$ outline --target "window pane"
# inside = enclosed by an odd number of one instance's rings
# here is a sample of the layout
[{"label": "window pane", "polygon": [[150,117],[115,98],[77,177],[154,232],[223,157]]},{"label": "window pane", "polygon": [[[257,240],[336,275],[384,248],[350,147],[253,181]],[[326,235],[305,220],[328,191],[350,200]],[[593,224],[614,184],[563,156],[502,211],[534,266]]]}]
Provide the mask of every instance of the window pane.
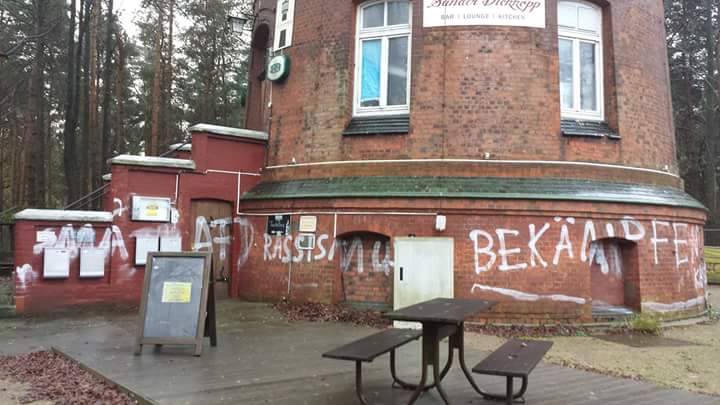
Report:
[{"label": "window pane", "polygon": [[577,6],[573,4],[563,3],[558,4],[558,21],[559,25],[567,27],[573,28],[577,27],[578,23],[578,15]]},{"label": "window pane", "polygon": [[287,21],[288,17],[289,7],[289,0],[283,0],[281,7],[281,21]]},{"label": "window pane", "polygon": [[573,42],[565,39],[560,39],[559,44],[560,74],[560,86],[561,104],[563,109],[572,109],[574,105],[573,76]]},{"label": "window pane", "polygon": [[407,89],[408,67],[408,37],[390,38],[388,55],[389,60],[388,73],[388,100],[387,105],[403,105],[407,104]]},{"label": "window pane", "polygon": [[591,43],[581,42],[580,47],[581,81],[580,87],[581,91],[581,109],[588,111],[598,111],[597,100],[597,82],[596,59],[596,44]]},{"label": "window pane", "polygon": [[388,25],[394,25],[409,24],[409,3],[405,1],[389,2],[388,5]]},{"label": "window pane", "polygon": [[600,13],[597,9],[586,7],[579,7],[579,21],[578,28],[583,30],[590,31],[600,34]]},{"label": "window pane", "polygon": [[385,4],[381,3],[363,9],[363,28],[381,27],[384,26],[384,12]]},{"label": "window pane", "polygon": [[362,59],[361,88],[361,98],[360,103],[362,107],[380,106],[380,74],[381,52],[381,40],[362,41]]}]

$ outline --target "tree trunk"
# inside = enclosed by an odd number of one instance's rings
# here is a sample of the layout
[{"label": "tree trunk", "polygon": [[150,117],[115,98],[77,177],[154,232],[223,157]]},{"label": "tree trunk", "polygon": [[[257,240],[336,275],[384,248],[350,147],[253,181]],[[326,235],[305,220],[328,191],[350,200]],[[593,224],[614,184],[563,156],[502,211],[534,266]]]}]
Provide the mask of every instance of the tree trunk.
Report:
[{"label": "tree trunk", "polygon": [[163,25],[163,7],[162,2],[157,2],[157,11],[158,13],[154,47],[154,71],[152,97],[151,114],[151,134],[149,148],[146,149],[146,153],[153,156],[158,156],[158,149],[160,126],[160,115],[162,107],[162,65],[162,55]]},{"label": "tree trunk", "polygon": [[124,96],[125,84],[125,76],[126,54],[123,40],[120,32],[116,32],[116,46],[117,50],[116,67],[115,87],[116,111],[114,122],[113,153],[126,153],[125,143],[124,118],[125,94]]},{"label": "tree trunk", "polygon": [[704,133],[706,142],[705,153],[704,184],[706,205],[710,211],[710,222],[718,224],[718,195],[717,172],[718,161],[717,152],[718,122],[717,124],[718,97],[713,85],[716,69],[716,50],[715,33],[713,27],[713,0],[705,0],[705,7],[706,19],[703,32],[706,42],[706,80],[710,81],[705,86],[704,96],[705,100],[704,113],[705,129]]},{"label": "tree trunk", "polygon": [[[79,63],[80,46],[76,52],[75,41],[75,30],[76,0],[72,0],[70,7],[70,24],[68,30],[68,40],[67,57],[68,61],[67,74],[67,88],[65,104],[65,124],[63,130],[63,144],[64,142],[63,159],[68,201],[76,201],[80,196],[80,188],[78,183],[79,171],[77,148],[76,132],[78,117],[77,95],[78,91],[78,75]],[[82,30],[80,30],[79,42],[82,42]]]},{"label": "tree trunk", "polygon": [[81,89],[78,94],[82,94],[82,108],[81,135],[80,149],[76,157],[79,161],[81,165],[80,175],[78,180],[81,187],[81,197],[89,192],[87,185],[87,181],[89,176],[88,171],[87,158],[89,147],[90,127],[89,122],[89,106],[88,99],[89,91],[90,51],[89,41],[87,37],[89,34],[89,24],[91,17],[91,11],[93,0],[85,0],[85,5],[82,29],[86,37],[82,43],[82,64],[83,64]]},{"label": "tree trunk", "polygon": [[88,178],[86,187],[88,191],[94,190],[101,170],[98,164],[100,162],[102,153],[101,148],[101,135],[99,130],[98,113],[98,47],[97,40],[101,10],[101,0],[94,0],[90,21],[89,42],[90,57],[89,90],[88,97],[89,119],[88,148],[86,158]]},{"label": "tree trunk", "polygon": [[[28,147],[29,153],[26,157],[25,168],[27,176],[27,186],[25,192],[25,200],[28,206],[40,208],[43,203],[44,165],[44,139],[43,108],[44,74],[43,70],[44,46],[44,41],[42,37],[37,40],[35,47],[35,52],[31,66],[31,73],[28,90],[27,106],[25,111],[26,127],[25,145]],[[45,10],[45,0],[37,0],[35,11],[35,32],[41,32],[43,28],[43,22]]]},{"label": "tree trunk", "polygon": [[[102,152],[100,156],[100,167],[103,173],[108,172],[108,166],[107,161],[111,156],[111,149],[112,143],[111,132],[110,103],[112,95],[111,88],[111,75],[112,71],[111,67],[113,48],[112,44],[113,28],[113,0],[108,0],[108,7],[106,17],[105,59],[103,69],[103,79],[104,93],[102,109],[103,113],[102,148]],[[116,101],[121,104],[121,99]]]}]

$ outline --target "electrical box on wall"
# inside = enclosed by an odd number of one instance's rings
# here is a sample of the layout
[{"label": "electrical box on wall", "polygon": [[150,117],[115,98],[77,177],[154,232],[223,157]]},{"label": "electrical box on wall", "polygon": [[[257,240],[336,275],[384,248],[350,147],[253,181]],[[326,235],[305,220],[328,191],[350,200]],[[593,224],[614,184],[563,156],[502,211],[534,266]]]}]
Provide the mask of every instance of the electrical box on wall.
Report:
[{"label": "electrical box on wall", "polygon": [[133,196],[132,201],[132,221],[155,222],[170,222],[172,208],[170,198],[153,197]]},{"label": "electrical box on wall", "polygon": [[70,258],[70,249],[45,248],[44,253],[44,257],[43,278],[69,278]]},{"label": "electrical box on wall", "polygon": [[104,277],[105,273],[105,263],[108,250],[103,248],[80,248],[80,278],[87,278]]}]

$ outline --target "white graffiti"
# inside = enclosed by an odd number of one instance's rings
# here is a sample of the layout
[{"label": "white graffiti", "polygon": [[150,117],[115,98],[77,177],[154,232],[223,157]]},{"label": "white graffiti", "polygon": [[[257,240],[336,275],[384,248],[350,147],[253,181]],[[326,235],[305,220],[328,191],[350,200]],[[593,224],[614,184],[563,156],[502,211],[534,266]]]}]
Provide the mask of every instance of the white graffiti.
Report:
[{"label": "white graffiti", "polygon": [[36,276],[35,272],[33,270],[32,266],[28,264],[21,265],[16,268],[17,280],[18,280],[20,289],[24,289],[35,280]]},{"label": "white graffiti", "polygon": [[[475,272],[479,274],[490,271],[498,263],[497,269],[502,272],[523,270],[529,268],[548,268],[548,261],[537,246],[547,245],[553,241],[547,241],[547,234],[552,227],[549,222],[541,225],[528,224],[527,252],[517,242],[521,234],[519,229],[497,229],[492,233],[484,229],[474,229],[469,234],[469,238],[473,245]],[[700,262],[700,227],[683,223],[675,223],[653,220],[650,242],[653,250],[654,264],[660,264],[660,251],[664,248],[672,248],[675,259],[675,266],[678,270],[684,265]],[[609,244],[616,251],[606,252],[606,246],[594,242],[600,238],[612,238],[619,237],[614,224],[609,222],[604,225],[604,235],[600,234],[593,220],[587,220],[582,226],[582,242],[578,252],[582,262],[599,264],[604,274],[608,274],[611,269],[621,269],[621,256],[617,245]],[[552,266],[559,266],[563,260],[573,260],[577,252],[572,241],[572,235],[576,230],[575,225],[579,222],[574,218],[555,217],[553,221],[559,225],[559,236],[555,242],[553,251]],[[646,230],[642,223],[631,217],[624,217],[620,222],[623,239],[634,242],[642,241],[646,236]],[[607,260],[615,261],[611,267]]]},{"label": "white graffiti", "polygon": [[643,302],[642,307],[643,311],[648,311],[664,313],[669,312],[673,312],[687,310],[695,308],[704,305],[706,301],[705,297],[700,297],[690,299],[686,301],[677,302],[669,304],[653,302]]},{"label": "white graffiti", "polygon": [[243,266],[249,260],[251,249],[254,244],[254,234],[255,230],[251,221],[243,217],[238,217],[234,219],[234,223],[238,224],[240,239],[239,253],[237,263],[238,268]]},{"label": "white graffiti", "polygon": [[557,302],[569,302],[583,305],[587,302],[584,298],[568,296],[559,294],[545,295],[532,294],[516,290],[488,286],[479,284],[475,284],[471,289],[471,294],[478,290],[495,293],[511,297],[516,300],[521,301],[528,301],[533,302],[543,300],[549,300]]},{"label": "white graffiti", "polygon": [[[214,252],[214,246],[217,246],[218,257],[223,262],[228,256],[228,250],[232,241],[230,234],[230,228],[234,222],[232,218],[213,219],[209,223],[204,216],[198,216],[195,221],[195,231],[193,247],[193,251],[204,251]],[[213,230],[217,230],[217,236],[213,237]]]},{"label": "white graffiti", "polygon": [[113,200],[114,208],[112,213],[114,218],[117,217],[123,217],[124,213],[128,210],[124,205],[122,200],[118,198],[114,198]]},{"label": "white graffiti", "polygon": [[69,249],[71,258],[74,259],[78,257],[80,248],[100,248],[104,249],[111,254],[119,253],[124,260],[128,259],[129,255],[125,245],[123,235],[119,227],[114,225],[106,228],[103,237],[100,242],[96,243],[96,230],[92,225],[86,224],[76,231],[72,225],[66,225],[61,228],[58,235],[52,228],[47,228],[42,232],[48,236],[44,241],[37,243],[33,246],[33,254],[40,255],[47,248]]},{"label": "white graffiti", "polygon": [[[333,239],[328,248],[329,234],[319,234],[316,239],[315,249],[311,250],[300,249],[300,240],[291,235],[283,236],[264,234],[263,260],[267,262],[277,260],[283,263],[299,263],[304,261],[308,263],[326,260],[332,263],[337,247],[340,251],[340,267],[342,272],[352,271],[363,274],[366,270],[367,254],[362,237],[355,237],[351,240],[345,239]],[[372,248],[369,259],[373,272],[390,274],[394,266],[389,240],[381,241],[372,241]]]}]

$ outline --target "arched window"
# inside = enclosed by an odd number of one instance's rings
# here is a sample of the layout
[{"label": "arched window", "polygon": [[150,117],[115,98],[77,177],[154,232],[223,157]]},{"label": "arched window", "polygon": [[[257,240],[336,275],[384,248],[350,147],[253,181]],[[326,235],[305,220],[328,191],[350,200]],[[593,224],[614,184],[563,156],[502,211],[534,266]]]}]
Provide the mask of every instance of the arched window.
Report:
[{"label": "arched window", "polygon": [[358,7],[355,86],[354,99],[354,115],[404,114],[409,113],[410,69],[411,7],[408,0],[387,0],[365,3]]},{"label": "arched window", "polygon": [[602,9],[594,4],[578,1],[559,1],[558,6],[558,18],[560,77],[560,94],[562,115],[563,119],[593,120],[604,121],[603,75],[602,52],[603,47],[602,28]]}]

